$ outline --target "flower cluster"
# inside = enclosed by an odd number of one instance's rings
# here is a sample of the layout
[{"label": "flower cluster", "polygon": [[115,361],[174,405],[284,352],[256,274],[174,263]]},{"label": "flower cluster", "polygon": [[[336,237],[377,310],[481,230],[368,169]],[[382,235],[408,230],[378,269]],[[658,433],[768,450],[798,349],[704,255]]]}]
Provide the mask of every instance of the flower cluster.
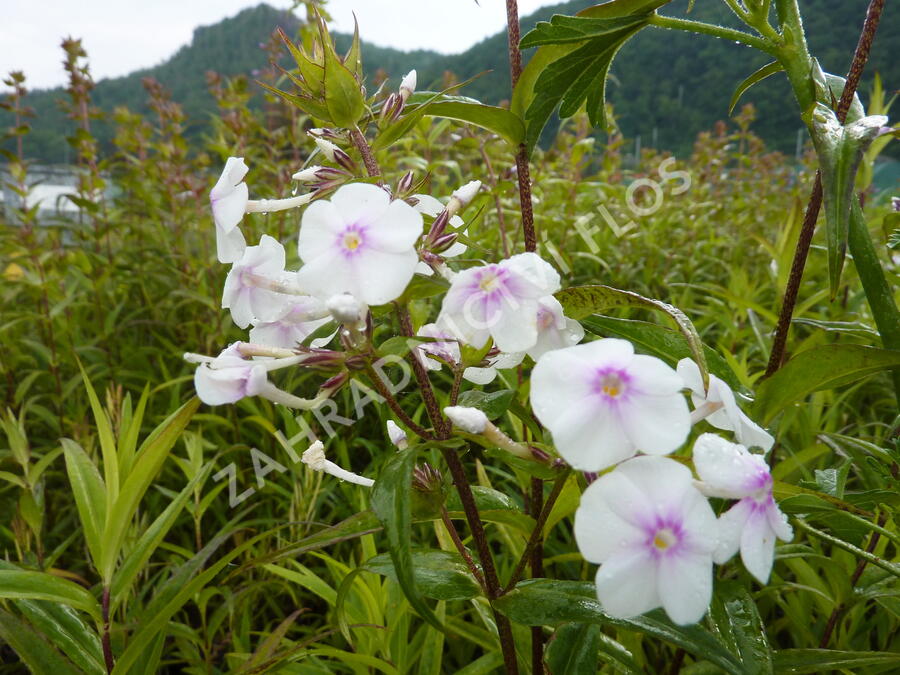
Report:
[{"label": "flower cluster", "polygon": [[[745,415],[729,385],[685,358],[673,368],[659,358],[637,353],[629,341],[609,337],[583,343],[584,328],[566,315],[557,295],[562,285],[556,269],[532,251],[492,263],[461,259],[468,252],[466,224],[460,214],[482,189],[477,180],[460,187],[445,202],[415,191],[409,174],[392,190],[385,185],[351,181],[358,165],[334,142],[340,136],[325,129],[312,132],[320,155],[341,168],[310,166],[293,175],[312,192],[282,200],[250,200],[245,178],[249,170],[240,158],[230,158],[210,197],[216,227],[219,261],[231,263],[221,301],[239,327],[250,328],[249,342],[233,344],[216,357],[186,356],[199,364],[195,378],[198,396],[209,405],[232,403],[248,395],[300,409],[316,408],[361,370],[372,367],[377,350],[372,341],[379,306],[394,304],[420,374],[450,369],[457,393],[462,379],[482,385],[531,358],[530,403],[536,419],[549,431],[561,462],[584,473],[589,482],[575,516],[575,539],[585,559],[600,565],[595,579],[598,596],[608,614],[625,618],[662,606],[675,623],[695,623],[705,614],[711,598],[713,565],[725,563],[739,551],[745,568],[763,584],[771,573],[776,538],[789,542],[793,532],[773,499],[773,481],[763,455],[747,449],[770,450],[775,439]],[[245,213],[293,208],[304,205],[297,240],[298,269],[289,270],[284,245],[267,235],[248,247],[239,226]],[[443,413],[456,432],[481,437],[485,442],[527,460],[552,461],[545,451],[511,439],[480,410],[457,406],[454,394]],[[300,398],[271,384],[268,373],[289,366],[314,367],[329,375],[313,399]],[[435,317],[415,327],[405,309],[416,276],[447,287]],[[367,487],[373,483],[326,460],[323,445],[316,441],[302,459],[311,468]],[[733,433],[736,444],[712,433],[702,433],[693,444],[693,467],[667,456],[686,445],[694,426],[705,420],[712,428]],[[385,110],[386,119],[394,119],[415,86],[412,73]],[[410,447],[407,431],[390,421],[387,435],[399,451]],[[735,501],[717,517],[708,497]],[[408,431],[427,435],[407,418]]]}]

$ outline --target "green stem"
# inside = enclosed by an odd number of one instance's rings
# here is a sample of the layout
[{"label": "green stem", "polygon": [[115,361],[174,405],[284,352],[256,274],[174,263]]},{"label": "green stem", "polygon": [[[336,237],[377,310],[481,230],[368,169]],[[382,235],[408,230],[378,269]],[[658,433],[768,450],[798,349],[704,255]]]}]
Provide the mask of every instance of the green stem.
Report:
[{"label": "green stem", "polygon": [[811,526],[802,519],[798,518],[795,521],[799,528],[821,540],[825,541],[836,547],[846,551],[867,562],[883,569],[896,577],[900,577],[900,566],[885,560],[871,553]]},{"label": "green stem", "polygon": [[701,22],[653,14],[648,20],[649,24],[662,28],[685,31],[695,33],[710,35],[724,40],[741,43],[777,57],[775,44],[765,39],[746,32]]}]

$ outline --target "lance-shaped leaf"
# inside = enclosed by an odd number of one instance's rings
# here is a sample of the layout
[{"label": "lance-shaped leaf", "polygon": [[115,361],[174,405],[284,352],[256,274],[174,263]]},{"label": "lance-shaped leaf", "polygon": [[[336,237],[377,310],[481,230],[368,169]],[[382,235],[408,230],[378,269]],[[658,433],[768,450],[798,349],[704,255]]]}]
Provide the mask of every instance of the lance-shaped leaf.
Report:
[{"label": "lance-shaped leaf", "polygon": [[826,223],[826,234],[830,288],[832,298],[836,295],[846,252],[851,206],[854,195],[855,176],[865,150],[887,123],[887,117],[880,115],[868,116],[843,126],[833,111],[827,106],[817,103],[809,116],[810,129],[819,160],[822,180]]},{"label": "lance-shaped leaf", "polygon": [[607,309],[618,307],[633,307],[650,309],[663,312],[673,319],[687,342],[694,360],[700,368],[704,388],[708,387],[709,374],[702,342],[692,322],[680,309],[662,301],[644,297],[637,293],[601,285],[591,285],[566,288],[554,294],[562,305],[566,315],[574,319],[578,320]]},{"label": "lance-shaped leaf", "polygon": [[550,22],[541,22],[521,40],[521,48],[541,46],[524,70],[514,91],[511,110],[525,121],[527,147],[531,151],[554,110],[559,106],[561,118],[572,116],[585,101],[591,123],[598,127],[605,127],[605,86],[610,67],[617,52],[630,38],[646,25],[655,10],[671,0],[614,0],[584,10],[574,17],[554,16]]},{"label": "lance-shaped leaf", "polygon": [[438,629],[443,630],[441,624],[425,601],[417,588],[411,548],[411,529],[412,521],[411,506],[412,472],[416,453],[410,449],[392,456],[386,461],[372,489],[371,507],[384,527],[388,540],[389,552],[398,583],[411,606],[420,616]]},{"label": "lance-shaped leaf", "polygon": [[742,96],[746,91],[754,85],[772,75],[784,70],[783,66],[780,62],[776,61],[763,66],[746,78],[736,89],[729,104],[729,115],[731,114]]}]

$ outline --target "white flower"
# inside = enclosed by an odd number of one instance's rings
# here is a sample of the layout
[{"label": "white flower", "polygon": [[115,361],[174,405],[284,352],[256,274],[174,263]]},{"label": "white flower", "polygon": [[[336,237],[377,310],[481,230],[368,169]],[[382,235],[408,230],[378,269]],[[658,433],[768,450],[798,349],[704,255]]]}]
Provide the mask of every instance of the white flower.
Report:
[{"label": "white flower", "polygon": [[417,83],[417,74],[415,69],[409,72],[402,80],[399,87],[400,97],[404,103],[415,91]]},{"label": "white flower", "polygon": [[317,440],[301,455],[301,461],[314,471],[327,473],[345,481],[366,487],[370,487],[374,485],[374,480],[359,475],[344,469],[325,457],[324,446],[321,441]]},{"label": "white flower", "polygon": [[457,427],[468,433],[477,434],[483,433],[489,424],[489,420],[483,411],[473,407],[457,406],[449,406],[444,408],[444,412],[453,424]]},{"label": "white flower", "polygon": [[441,330],[435,323],[423,325],[417,332],[417,336],[431,338],[435,341],[423,342],[416,345],[414,353],[419,362],[428,370],[440,370],[442,364],[432,356],[451,365],[459,364],[461,357],[461,352],[458,342],[448,333]]},{"label": "white flower", "polygon": [[278,389],[267,380],[267,373],[273,370],[295,365],[302,362],[306,356],[300,355],[284,358],[261,360],[249,360],[243,357],[239,348],[242,343],[233,343],[215,358],[192,355],[185,355],[188,360],[201,362],[195,372],[194,382],[198,397],[207,405],[219,405],[227,403],[234,403],[247,396],[259,396],[288,405],[292,405],[285,400],[293,401],[301,400]]},{"label": "white flower", "polygon": [[[271,321],[263,322],[255,320],[249,335],[250,341],[264,345],[289,349],[294,348],[320,327],[329,321],[328,313],[319,300],[311,297],[296,296],[290,299],[278,316]],[[314,339],[310,345],[315,348],[323,346],[330,341],[331,336]]]},{"label": "white flower", "polygon": [[461,208],[467,205],[478,193],[482,185],[481,181],[476,180],[467,183],[453,192],[451,198],[456,200],[460,203],[457,208]]},{"label": "white flower", "polygon": [[713,496],[740,500],[719,518],[720,528],[720,542],[715,554],[716,562],[721,564],[729,559],[740,549],[742,561],[749,572],[763,584],[767,583],[773,563],[775,538],[790,542],[793,538],[793,530],[776,504],[772,493],[773,481],[768,467],[763,456],[749,453],[743,445],[731,443],[714,434],[702,434],[695,443],[693,450],[694,465],[701,480],[698,486],[704,493]]},{"label": "white flower", "polygon": [[714,410],[704,417],[714,428],[733,431],[738,441],[748,447],[757,446],[768,452],[774,443],[774,438],[767,432],[755,423],[740,410],[733,392],[726,383],[710,373],[708,393],[704,393],[701,373],[696,363],[689,358],[683,358],[677,365],[676,370],[692,393],[692,401],[696,411]]},{"label": "white flower", "polygon": [[242,158],[229,157],[220,177],[210,193],[210,202],[216,227],[217,255],[219,262],[226,263],[234,262],[240,258],[246,246],[243,234],[237,226],[243,218],[249,197],[248,186],[242,181],[249,170]]},{"label": "white flower", "polygon": [[263,235],[259,245],[248,247],[239,260],[234,263],[226,278],[223,293],[222,308],[230,309],[234,321],[240,328],[245,328],[255,319],[262,322],[275,321],[282,315],[285,303],[289,301],[289,296],[273,290],[282,283],[285,276],[285,252],[283,246],[275,239],[267,235]]},{"label": "white flower", "polygon": [[694,487],[690,470],[676,461],[667,458],[643,456],[625,462],[593,482],[585,491],[575,515],[574,533],[579,550],[588,561],[601,564],[596,576],[597,595],[605,611],[614,617],[629,618],[662,606],[672,621],[682,625],[698,622],[707,610],[712,594],[713,552],[717,543],[717,524],[715,516],[706,498]]},{"label": "white flower", "polygon": [[690,429],[690,416],[685,398],[681,393],[683,383],[675,371],[658,358],[644,355],[635,355],[631,343],[620,339],[608,338],[545,353],[532,372],[531,403],[536,416],[552,433],[554,442],[562,457],[577,470],[598,471],[633,456],[638,450],[655,455],[667,454],[678,448],[686,439]]},{"label": "white flower", "polygon": [[474,366],[466,368],[463,374],[463,378],[468,381],[482,386],[490,383],[496,378],[498,370],[509,369],[514,368],[521,363],[525,355],[523,352],[507,353],[501,352],[493,356],[487,357],[488,365],[485,367],[478,367]]},{"label": "white flower", "polygon": [[324,299],[342,293],[349,293],[369,306],[381,305],[400,297],[413,275],[418,258],[414,245],[422,234],[422,216],[402,200],[392,201],[384,189],[368,184],[350,184],[337,189],[330,201],[320,200],[312,203],[303,214],[298,245],[299,254],[305,264],[298,273],[299,284],[313,295]]},{"label": "white flower", "polygon": [[405,449],[408,444],[406,432],[401,428],[392,420],[387,420],[386,425],[387,432],[391,443],[399,449]]},{"label": "white flower", "polygon": [[539,299],[558,291],[560,284],[559,275],[549,264],[533,253],[522,253],[498,263],[466,269],[455,276],[444,299],[437,323],[439,327],[476,348],[482,348],[489,338],[493,338],[495,346],[503,352],[523,352],[537,344]]},{"label": "white flower", "polygon": [[558,300],[551,295],[540,299],[537,320],[538,332],[537,343],[526,352],[536,361],[544,354],[550,351],[578,344],[584,337],[584,329],[579,322],[564,316],[563,309]]}]

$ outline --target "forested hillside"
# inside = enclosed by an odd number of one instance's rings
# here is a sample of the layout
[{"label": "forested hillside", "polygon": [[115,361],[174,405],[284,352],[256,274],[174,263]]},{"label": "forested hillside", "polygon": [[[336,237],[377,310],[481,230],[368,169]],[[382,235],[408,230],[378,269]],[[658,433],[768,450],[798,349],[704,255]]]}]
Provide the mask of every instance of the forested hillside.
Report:
[{"label": "forested hillside", "polygon": [[[650,28],[628,43],[614,62],[608,94],[623,132],[630,138],[640,134],[645,145],[654,141],[658,147],[684,152],[693,135],[727,116],[728,103],[736,84],[766,61],[759,53],[711,38]],[[186,110],[189,138],[203,134],[214,105],[206,84],[206,72],[250,76],[267,63],[267,53],[260,48],[277,25],[292,33],[300,25],[297,18],[263,4],[214,25],[196,28],[192,42],[163,64],[122,77],[98,82],[94,94],[94,103],[107,114],[118,104],[146,112],[141,78],[155,77]],[[463,93],[495,104],[508,97],[509,79],[506,64],[506,35],[500,32],[459,54],[448,56],[429,51],[404,52],[372,45],[364,45],[364,64],[370,81],[380,69],[396,79],[412,67],[418,70],[420,88],[440,86],[450,72],[460,81],[488,71],[465,88]],[[866,10],[867,0],[802,0],[812,50],[828,72],[845,73]],[[783,76],[775,76],[747,92],[743,100],[755,103],[759,114],[754,129],[776,148],[792,150],[799,125],[794,112],[778,104],[791,94]],[[28,142],[28,155],[45,162],[65,162],[69,153],[65,138],[71,126],[55,102],[66,94],[59,89],[31,93],[27,102],[37,113]],[[879,71],[889,92],[900,86],[900,12],[886,10],[866,74]],[[690,14],[694,19],[737,25],[723,3],[698,0]],[[589,0],[575,0],[545,8],[522,19],[523,32],[556,13],[573,13],[594,3]],[[677,0],[663,8],[663,13],[684,17],[688,0]],[[95,132],[101,140],[109,141],[113,125],[98,119]],[[338,47],[346,47],[350,36],[337,34]],[[864,99],[869,83],[863,82]]]}]

